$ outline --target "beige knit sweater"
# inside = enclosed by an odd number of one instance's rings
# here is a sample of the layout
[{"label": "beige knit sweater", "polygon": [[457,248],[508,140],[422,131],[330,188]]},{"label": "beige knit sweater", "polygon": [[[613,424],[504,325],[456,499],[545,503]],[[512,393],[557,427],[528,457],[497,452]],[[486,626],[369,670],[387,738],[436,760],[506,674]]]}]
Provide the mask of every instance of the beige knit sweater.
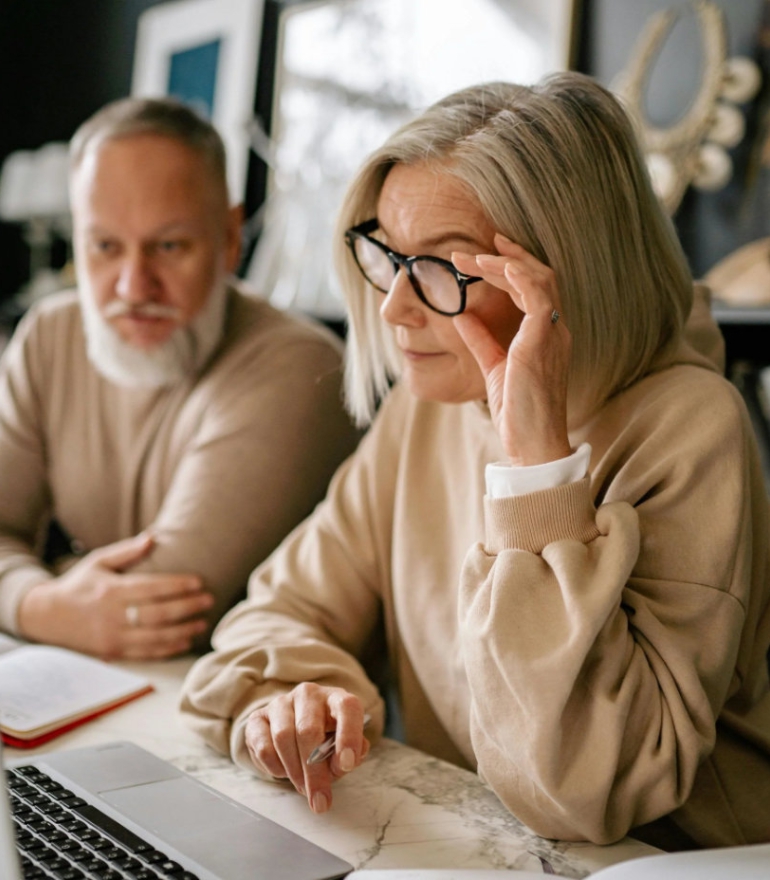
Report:
[{"label": "beige knit sweater", "polygon": [[408,744],[477,770],[514,814],[543,836],[606,843],[666,814],[680,836],[708,846],[770,839],[770,699],[766,656],[770,639],[770,575],[768,506],[750,422],[739,394],[684,343],[675,357],[613,400],[570,437],[574,447],[587,440],[593,448],[589,477],[573,484],[514,498],[485,499],[484,467],[503,455],[487,411],[481,404],[450,405],[418,402],[401,387],[391,393],[358,451],[339,469],[326,500],[251,577],[248,599],[228,614],[214,635],[215,651],[197,662],[186,683],[181,706],[189,721],[213,746],[249,767],[242,734],[248,713],[305,679],[346,688],[360,695],[380,731],[384,714],[380,697],[359,663],[382,608]]},{"label": "beige knit sweater", "polygon": [[357,436],[341,403],[341,344],[327,331],[278,311],[262,300],[231,289],[224,340],[202,374],[168,390],[123,389],[102,378],[88,361],[77,295],[69,293],[48,297],[25,318],[5,351],[0,368],[0,628],[15,633],[18,604],[30,586],[51,576],[40,560],[39,537],[52,513],[86,552],[153,527],[158,543],[150,558],[132,570],[198,573],[217,599],[208,619],[214,623],[244,593],[249,573],[322,498],[336,467],[355,447]]}]

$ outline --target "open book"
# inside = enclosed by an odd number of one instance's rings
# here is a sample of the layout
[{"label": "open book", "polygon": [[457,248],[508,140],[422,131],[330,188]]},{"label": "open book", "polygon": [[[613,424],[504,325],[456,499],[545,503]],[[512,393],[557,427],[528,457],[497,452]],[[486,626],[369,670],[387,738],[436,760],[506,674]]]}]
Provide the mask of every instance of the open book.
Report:
[{"label": "open book", "polygon": [[[770,876],[770,843],[747,846],[653,855],[618,863],[601,869],[590,875],[590,880],[768,880]],[[360,869],[349,874],[346,880],[505,880],[544,880],[544,873],[528,871],[481,869]]]},{"label": "open book", "polygon": [[88,656],[62,648],[21,643],[8,637],[0,637],[0,733],[4,742],[19,749],[35,747],[85,722],[153,690],[152,684],[143,677]]}]

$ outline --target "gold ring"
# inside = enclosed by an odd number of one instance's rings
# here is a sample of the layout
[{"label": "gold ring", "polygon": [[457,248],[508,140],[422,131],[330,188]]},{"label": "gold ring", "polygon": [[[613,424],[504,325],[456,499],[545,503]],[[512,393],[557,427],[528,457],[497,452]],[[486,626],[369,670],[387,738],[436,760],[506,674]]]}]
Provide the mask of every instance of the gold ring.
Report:
[{"label": "gold ring", "polygon": [[556,324],[561,316],[559,312],[558,311],[554,309],[551,314],[550,319],[550,320],[552,324]]},{"label": "gold ring", "polygon": [[132,627],[138,626],[139,610],[137,605],[131,604],[126,607],[125,613],[127,624]]}]

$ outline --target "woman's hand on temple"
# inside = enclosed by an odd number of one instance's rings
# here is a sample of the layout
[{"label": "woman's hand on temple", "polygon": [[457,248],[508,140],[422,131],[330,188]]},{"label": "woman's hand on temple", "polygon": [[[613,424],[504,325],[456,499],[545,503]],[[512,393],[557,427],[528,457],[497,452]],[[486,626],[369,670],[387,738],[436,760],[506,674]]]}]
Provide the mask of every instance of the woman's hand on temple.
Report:
[{"label": "woman's hand on temple", "polygon": [[[340,688],[328,687],[308,682],[299,685],[287,694],[276,697],[264,707],[253,712],[246,722],[245,739],[250,756],[258,770],[275,778],[288,779],[299,793],[306,797],[312,810],[321,814],[330,808],[332,801],[331,787],[333,782],[359,766],[369,752],[369,742],[364,736],[364,707],[356,696]],[[310,755],[324,740],[331,731],[335,733],[335,750],[330,758],[315,764],[307,764]]]},{"label": "woman's hand on temple", "polygon": [[476,359],[486,381],[488,406],[504,448],[512,464],[522,466],[540,464],[566,457],[572,453],[567,431],[567,389],[571,347],[570,333],[563,320],[553,320],[554,312],[560,312],[560,298],[554,272],[522,247],[497,233],[495,239],[498,255],[472,255],[456,252],[452,256],[455,266],[464,273],[478,276],[507,294],[523,315],[519,329],[506,350],[479,317],[469,310],[453,318],[457,330]]}]

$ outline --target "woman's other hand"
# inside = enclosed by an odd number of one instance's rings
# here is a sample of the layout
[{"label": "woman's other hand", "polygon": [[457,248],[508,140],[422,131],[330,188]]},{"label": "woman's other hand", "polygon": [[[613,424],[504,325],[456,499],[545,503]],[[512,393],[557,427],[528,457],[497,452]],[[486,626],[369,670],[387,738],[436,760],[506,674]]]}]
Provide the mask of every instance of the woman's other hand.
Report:
[{"label": "woman's other hand", "polygon": [[[323,686],[312,683],[302,683],[287,694],[276,697],[264,707],[252,713],[246,724],[245,739],[250,756],[258,770],[277,779],[288,779],[299,793],[306,797],[314,813],[324,813],[332,804],[331,783],[359,766],[369,752],[369,742],[364,736],[364,709],[360,699],[343,689]],[[329,759],[308,765],[308,758],[332,731],[335,735],[335,751]]]},{"label": "woman's other hand", "polygon": [[560,312],[560,298],[554,272],[519,245],[498,233],[495,238],[498,255],[454,253],[451,258],[459,270],[470,275],[476,275],[508,294],[524,316],[519,328],[507,350],[497,341],[491,331],[471,309],[453,318],[457,330],[476,359],[486,381],[488,406],[504,448],[512,464],[522,466],[541,464],[569,456],[572,452],[567,433],[567,392],[571,345],[571,337],[563,319],[555,316]]}]

